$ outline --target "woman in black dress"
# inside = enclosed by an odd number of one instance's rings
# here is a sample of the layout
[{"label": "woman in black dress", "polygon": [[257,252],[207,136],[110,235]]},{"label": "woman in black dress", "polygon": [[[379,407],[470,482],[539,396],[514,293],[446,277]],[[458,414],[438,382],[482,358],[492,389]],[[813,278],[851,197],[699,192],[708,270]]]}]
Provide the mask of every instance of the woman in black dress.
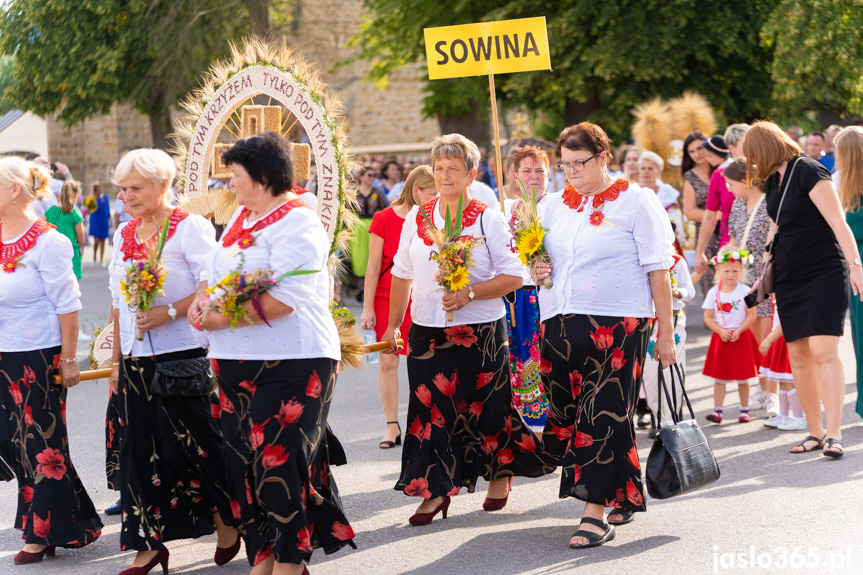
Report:
[{"label": "woman in black dress", "polygon": [[[775,293],[796,386],[806,416],[810,435],[791,449],[792,453],[803,453],[823,447],[823,455],[840,458],[843,454],[840,427],[844,396],[844,372],[838,351],[839,338],[842,334],[849,301],[849,280],[855,296],[863,297],[863,269],[854,237],[845,220],[841,203],[832,185],[830,173],[819,162],[802,156],[802,149],[779,127],[768,120],[754,123],[744,142],[748,179],[765,179],[767,210],[774,224],[771,236],[775,235]],[[819,401],[823,402],[826,415],[826,434],[822,423]]]}]

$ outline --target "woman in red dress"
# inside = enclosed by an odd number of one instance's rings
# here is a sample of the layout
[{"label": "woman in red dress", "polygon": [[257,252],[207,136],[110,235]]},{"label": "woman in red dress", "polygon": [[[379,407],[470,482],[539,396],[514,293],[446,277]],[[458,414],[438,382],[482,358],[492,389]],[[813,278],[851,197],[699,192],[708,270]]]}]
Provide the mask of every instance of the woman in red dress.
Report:
[{"label": "woman in red dress", "polygon": [[[405,216],[416,205],[422,205],[437,196],[433,174],[429,166],[420,166],[413,170],[406,181],[399,196],[390,207],[374,214],[370,228],[369,257],[366,276],[366,289],[375,297],[365,298],[361,320],[362,329],[375,329],[378,341],[382,340],[388,321],[393,259],[398,249]],[[387,431],[380,445],[381,449],[393,448],[401,443],[401,431],[398,421],[398,355],[407,355],[407,346],[396,354],[380,354],[379,386],[387,424]],[[408,335],[412,323],[409,308],[401,325],[401,334]]]}]

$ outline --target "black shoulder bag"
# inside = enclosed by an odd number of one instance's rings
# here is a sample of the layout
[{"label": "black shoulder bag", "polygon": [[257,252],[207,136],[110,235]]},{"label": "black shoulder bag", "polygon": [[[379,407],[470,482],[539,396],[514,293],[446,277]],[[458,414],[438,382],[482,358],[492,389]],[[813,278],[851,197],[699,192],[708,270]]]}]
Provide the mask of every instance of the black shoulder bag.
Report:
[{"label": "black shoulder bag", "polygon": [[[670,368],[673,389],[675,372],[680,382],[681,395],[689,410],[691,419],[683,421],[681,415],[682,405],[678,406],[676,395],[673,400],[669,393],[661,363],[658,367],[658,377],[660,384],[657,423],[659,429],[648,457],[646,468],[646,484],[648,493],[655,499],[665,499],[693,491],[717,481],[720,476],[719,467],[703,433],[695,420],[694,413],[684,387],[684,378],[679,365],[675,363]],[[671,407],[673,425],[661,428],[662,400],[663,392]]]},{"label": "black shoulder bag", "polygon": [[[785,183],[785,193],[782,193],[775,221],[775,232],[770,244],[767,249],[768,255],[768,259],[764,261],[759,286],[757,292],[756,305],[768,298],[768,296],[774,292],[775,274],[775,257],[774,259],[776,237],[779,231],[778,223],[782,205],[790,187],[791,179],[796,168],[799,163],[799,158],[794,164],[788,177]],[[777,184],[777,193],[781,192],[781,182]]]},{"label": "black shoulder bag", "polygon": [[[192,397],[198,397],[208,395],[213,392],[216,383],[210,360],[206,356],[202,357],[162,361],[155,360],[155,372],[150,387],[150,392],[155,395],[167,398]],[[152,342],[150,338],[151,348],[154,352]]]}]

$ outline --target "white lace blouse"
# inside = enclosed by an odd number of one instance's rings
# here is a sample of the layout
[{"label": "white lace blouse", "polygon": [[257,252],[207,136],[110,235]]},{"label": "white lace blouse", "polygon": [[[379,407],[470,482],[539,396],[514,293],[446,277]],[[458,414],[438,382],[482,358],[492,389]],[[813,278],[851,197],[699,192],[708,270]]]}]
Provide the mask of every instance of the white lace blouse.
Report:
[{"label": "white lace blouse", "polygon": [[[240,266],[245,273],[267,268],[274,271],[273,278],[292,270],[321,270],[317,273],[286,278],[279,281],[279,285],[266,293],[294,310],[288,315],[269,320],[271,327],[264,324],[207,332],[211,358],[235,360],[267,360],[325,358],[340,360],[341,356],[338,334],[329,307],[329,275],[327,267],[330,244],[322,224],[314,211],[308,207],[296,207],[278,220],[254,233],[254,246],[239,250],[237,242],[226,248],[220,240],[206,258],[205,278],[211,287]],[[223,238],[230,231],[243,209],[239,208],[228,223]],[[256,222],[243,222],[243,229],[250,229]]]},{"label": "white lace blouse", "polygon": [[[655,316],[648,272],[672,268],[672,245],[673,236],[668,215],[653,191],[624,180],[618,180],[614,185],[626,186],[616,199],[607,201],[597,210],[588,196],[581,212],[566,203],[573,203],[573,197],[566,192],[554,196],[547,206],[544,227],[549,230],[545,236],[545,246],[551,257],[553,288],[539,290],[539,302],[542,322],[559,314],[587,314],[600,316],[648,318]],[[595,220],[603,218],[600,224]]]},{"label": "white lace blouse", "polygon": [[[135,312],[130,309],[120,288],[120,281],[125,279],[127,271],[135,262],[134,258],[123,261],[124,229],[134,224],[135,220],[120,225],[114,235],[114,250],[109,267],[110,277],[110,288],[114,308],[118,310],[121,351],[124,356],[142,357],[198,348],[207,348],[206,337],[192,327],[184,316],[179,315],[172,321],[149,332],[141,342],[136,339],[136,325]],[[172,304],[195,293],[205,266],[206,257],[215,244],[215,230],[209,221],[200,216],[190,214],[176,225],[175,232],[165,245],[162,254],[162,260],[168,271],[164,288],[165,296],[154,300],[153,307]]]},{"label": "white lace blouse", "polygon": [[[0,271],[0,353],[41,350],[61,346],[61,333],[58,315],[75,312],[81,309],[79,286],[74,274],[72,265],[73,249],[71,241],[53,228],[37,237],[35,244],[18,259],[14,272]],[[34,232],[34,226],[47,225],[39,219],[27,232],[3,245],[1,249],[9,249],[15,244]]]},{"label": "white lace blouse", "polygon": [[[433,245],[427,245],[418,235],[417,217],[420,208],[416,205],[406,216],[392,270],[393,276],[412,281],[412,294],[411,317],[413,322],[426,327],[446,327],[452,325],[472,324],[493,322],[505,316],[504,299],[476,300],[454,312],[454,322],[446,322],[446,313],[442,308],[443,289],[433,280],[439,265],[429,257],[437,248]],[[485,239],[474,248],[473,255],[476,266],[469,269],[469,282],[474,284],[489,280],[497,275],[522,276],[522,267],[520,261],[510,248],[512,238],[502,212],[488,208],[480,214],[472,224],[463,226],[463,234],[478,237],[485,235]],[[434,200],[433,223],[438,228],[444,227],[444,218],[439,214],[438,205]]]}]

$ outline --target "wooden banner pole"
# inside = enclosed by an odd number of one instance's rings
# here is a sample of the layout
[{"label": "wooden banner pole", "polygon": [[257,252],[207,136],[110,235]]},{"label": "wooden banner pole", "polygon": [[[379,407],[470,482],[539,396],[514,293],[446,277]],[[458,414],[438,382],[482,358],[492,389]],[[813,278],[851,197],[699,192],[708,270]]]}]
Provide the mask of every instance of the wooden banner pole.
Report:
[{"label": "wooden banner pole", "polygon": [[503,170],[500,146],[499,130],[497,109],[494,74],[490,72],[489,77],[490,96],[492,116],[494,141],[495,147],[497,169],[495,175],[498,186],[499,194],[499,206],[502,212],[505,212],[504,205],[504,201],[505,197],[504,193],[503,176],[502,178]]}]

